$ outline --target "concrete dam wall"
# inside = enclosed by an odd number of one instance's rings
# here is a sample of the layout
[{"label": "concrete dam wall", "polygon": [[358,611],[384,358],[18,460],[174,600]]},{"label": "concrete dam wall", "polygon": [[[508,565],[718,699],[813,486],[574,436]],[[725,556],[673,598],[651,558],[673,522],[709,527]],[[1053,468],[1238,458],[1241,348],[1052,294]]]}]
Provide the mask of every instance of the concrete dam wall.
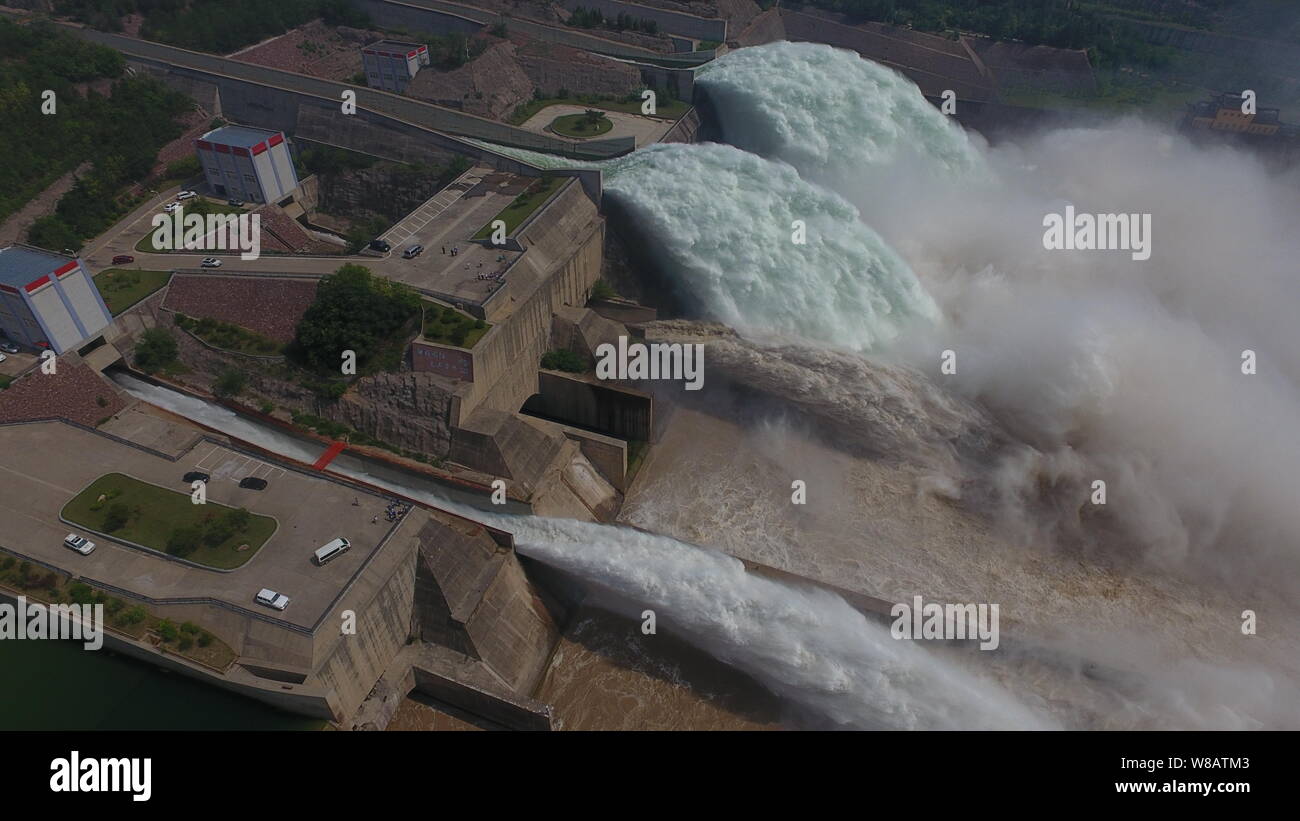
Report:
[{"label": "concrete dam wall", "polygon": [[711,18],[618,0],[561,0],[560,5],[570,11],[580,8],[599,10],[607,20],[615,20],[621,13],[636,19],[654,21],[662,32],[677,34],[699,40],[711,40],[722,44],[727,38],[727,19]]},{"label": "concrete dam wall", "polygon": [[551,371],[542,371],[539,375],[539,393],[529,399],[523,408],[528,413],[593,430],[606,435],[629,440],[650,441],[653,418],[653,401],[649,395],[626,388],[601,383],[592,378]]}]

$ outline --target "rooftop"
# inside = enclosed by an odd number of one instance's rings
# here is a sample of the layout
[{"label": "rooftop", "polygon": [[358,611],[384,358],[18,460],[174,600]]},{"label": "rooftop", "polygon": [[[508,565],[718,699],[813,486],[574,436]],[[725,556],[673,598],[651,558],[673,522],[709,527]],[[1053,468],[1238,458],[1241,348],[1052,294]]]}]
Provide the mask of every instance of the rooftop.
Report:
[{"label": "rooftop", "polygon": [[24,245],[12,245],[0,250],[0,284],[12,287],[24,287],[43,276],[51,274],[76,258]]},{"label": "rooftop", "polygon": [[215,129],[204,134],[199,139],[210,142],[231,146],[246,148],[251,148],[276,135],[281,132],[235,125],[231,125]]}]

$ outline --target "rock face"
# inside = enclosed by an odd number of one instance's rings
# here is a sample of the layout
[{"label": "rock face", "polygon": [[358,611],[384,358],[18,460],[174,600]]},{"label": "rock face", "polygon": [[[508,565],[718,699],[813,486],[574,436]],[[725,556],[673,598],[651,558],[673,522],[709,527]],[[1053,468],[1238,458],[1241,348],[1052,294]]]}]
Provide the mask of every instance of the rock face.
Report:
[{"label": "rock face", "polygon": [[429,169],[392,162],[382,161],[366,168],[319,174],[319,209],[330,214],[345,215],[352,219],[369,214],[377,215],[394,222],[407,215],[440,189],[447,181],[448,173],[443,169]]},{"label": "rock face", "polygon": [[493,45],[468,64],[449,72],[426,70],[420,72],[407,87],[406,95],[488,118],[502,118],[516,107],[530,99],[533,93],[533,84],[515,58],[515,45],[507,41]]},{"label": "rock face", "polygon": [[448,455],[450,440],[449,415],[452,396],[447,381],[433,374],[405,372],[401,373],[383,373],[359,379],[353,390],[327,409],[325,416],[383,441],[433,456],[442,457]]},{"label": "rock face", "polygon": [[451,448],[448,422],[454,384],[434,374],[409,372],[383,373],[359,378],[344,397],[333,401],[324,399],[298,382],[297,377],[280,361],[261,361],[213,350],[178,328],[169,327],[177,340],[181,361],[192,371],[175,379],[198,389],[211,392],[217,374],[232,366],[247,376],[247,387],[237,401],[254,409],[266,401],[287,411],[305,412],[348,426],[375,439],[433,457],[445,457]]},{"label": "rock face", "polygon": [[529,40],[517,50],[516,59],[534,86],[544,95],[555,95],[562,89],[574,94],[627,94],[644,88],[640,71],[633,66],[558,44]]}]

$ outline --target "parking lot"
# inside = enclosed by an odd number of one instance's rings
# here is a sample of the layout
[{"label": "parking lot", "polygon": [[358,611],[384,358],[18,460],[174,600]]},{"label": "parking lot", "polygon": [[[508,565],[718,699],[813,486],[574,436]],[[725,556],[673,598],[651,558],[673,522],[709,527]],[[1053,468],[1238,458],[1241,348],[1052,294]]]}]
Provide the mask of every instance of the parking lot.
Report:
[{"label": "parking lot", "polygon": [[[159,599],[210,597],[279,618],[302,627],[312,627],[390,529],[400,529],[405,519],[391,525],[383,516],[388,499],[305,472],[282,467],[204,439],[173,462],[97,434],[57,422],[0,426],[0,483],[15,492],[0,493],[0,545],[73,573]],[[213,476],[207,487],[207,500],[275,518],[279,527],[256,555],[240,568],[225,572],[190,566],[141,549],[125,546],[60,521],[59,514],[66,503],[98,477],[108,473],[119,473],[188,494],[190,488],[181,478],[189,470],[201,470]],[[321,568],[310,560],[315,549],[340,535],[352,541],[351,550]],[[290,596],[291,604],[282,614],[258,606],[252,598],[264,586]],[[70,532],[85,534],[98,545],[93,553],[84,557],[62,546],[62,539]],[[262,491],[240,488],[237,481],[251,475],[266,479],[269,485]]]},{"label": "parking lot", "polygon": [[231,481],[237,485],[243,478],[257,478],[272,482],[285,475],[285,469],[270,464],[247,455],[229,451],[221,447],[205,442],[195,449],[194,453],[202,453],[201,457],[193,465],[195,469],[208,474],[212,477],[209,485],[222,481]]}]

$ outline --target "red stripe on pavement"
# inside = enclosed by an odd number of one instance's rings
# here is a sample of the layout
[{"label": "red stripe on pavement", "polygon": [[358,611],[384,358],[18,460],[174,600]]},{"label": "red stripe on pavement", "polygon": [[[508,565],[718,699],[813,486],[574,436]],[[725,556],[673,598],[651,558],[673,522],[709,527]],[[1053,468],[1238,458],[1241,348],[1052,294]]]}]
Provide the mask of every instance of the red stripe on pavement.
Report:
[{"label": "red stripe on pavement", "polygon": [[322,470],[332,462],[337,455],[345,449],[346,443],[336,441],[323,453],[313,465],[313,469]]}]

